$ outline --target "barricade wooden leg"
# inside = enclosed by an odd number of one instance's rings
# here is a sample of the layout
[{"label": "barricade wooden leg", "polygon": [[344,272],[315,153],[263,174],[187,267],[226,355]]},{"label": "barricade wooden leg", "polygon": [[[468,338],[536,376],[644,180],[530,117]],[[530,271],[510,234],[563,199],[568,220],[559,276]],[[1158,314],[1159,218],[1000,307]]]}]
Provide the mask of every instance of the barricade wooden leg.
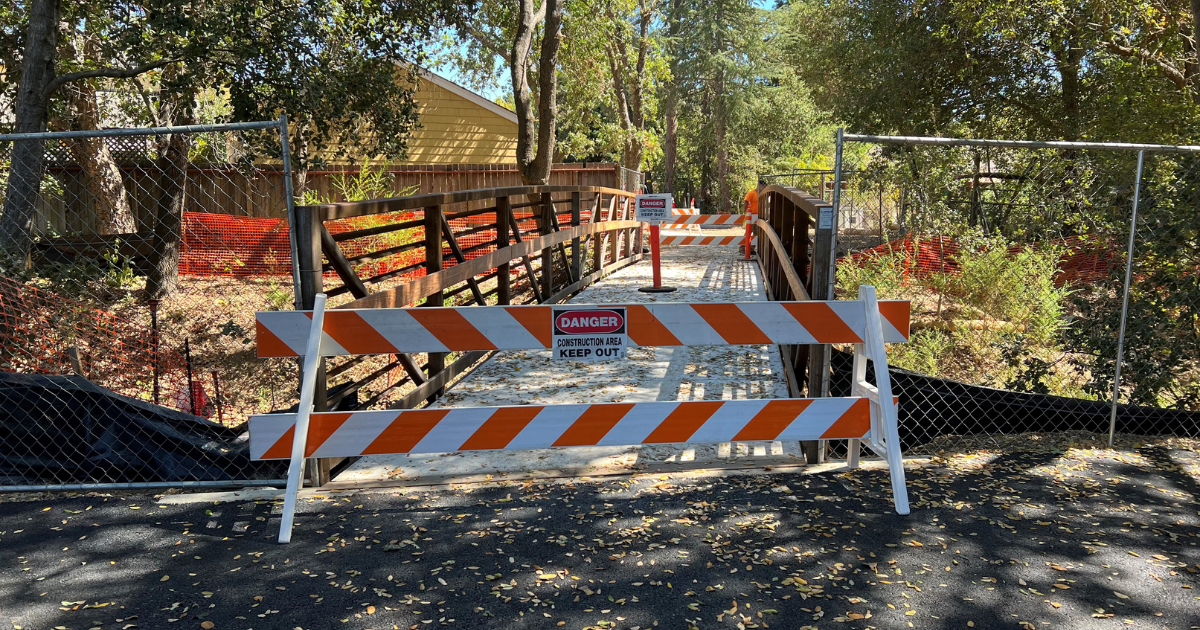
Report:
[{"label": "barricade wooden leg", "polygon": [[898,414],[892,392],[885,350],[882,317],[879,310],[875,288],[871,286],[859,286],[859,298],[865,302],[866,324],[865,355],[871,359],[874,364],[876,379],[877,400],[871,402],[878,407],[879,421],[884,434],[873,436],[875,442],[882,442],[884,452],[880,453],[888,461],[896,511],[900,514],[908,514],[910,510],[904,474],[901,445],[898,435]]},{"label": "barricade wooden leg", "polygon": [[326,298],[324,293],[316,295],[313,309],[312,320],[304,362],[300,399],[296,418],[292,448],[278,542],[285,543],[290,542],[298,491],[303,480],[304,460],[309,422],[316,390],[318,367],[320,363],[320,346]]},{"label": "barricade wooden leg", "polygon": [[[852,378],[851,396],[869,397],[870,393],[863,387],[866,377],[867,360],[863,343],[853,345]],[[849,469],[858,468],[861,448],[861,440],[851,440],[848,442],[847,462]],[[872,419],[876,416],[874,407],[872,407]],[[873,429],[876,423],[872,422]]]}]

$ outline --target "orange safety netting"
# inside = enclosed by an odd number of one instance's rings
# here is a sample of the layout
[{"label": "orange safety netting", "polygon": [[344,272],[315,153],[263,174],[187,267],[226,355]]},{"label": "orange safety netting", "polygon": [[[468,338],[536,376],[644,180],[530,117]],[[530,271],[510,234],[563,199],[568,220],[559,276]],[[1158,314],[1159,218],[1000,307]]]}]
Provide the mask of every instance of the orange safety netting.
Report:
[{"label": "orange safety netting", "polygon": [[[211,213],[185,212],[183,219],[183,239],[179,273],[190,276],[254,277],[291,274],[291,250],[286,219],[242,217]],[[424,240],[424,228],[418,225],[411,228],[339,241],[343,254],[352,260],[356,257],[399,247]],[[423,248],[415,248],[355,265],[360,277],[367,278],[411,267],[402,277],[411,278],[424,276],[424,269],[419,265],[424,259]],[[334,235],[395,223],[421,221],[424,212],[399,212],[327,221],[326,228]],[[466,261],[495,251],[496,230],[492,227],[458,237],[457,241]],[[448,221],[455,234],[486,226],[495,226],[495,213],[484,214]],[[516,216],[523,234],[536,230],[533,213],[517,211]],[[457,263],[449,246],[443,246],[443,267],[450,267]],[[559,214],[560,225],[569,226],[570,214]]]},{"label": "orange safety netting", "polygon": [[185,357],[177,350],[183,345],[163,334],[104,311],[7,278],[0,277],[0,371],[40,374],[70,374],[76,372],[72,352],[78,357],[79,368],[87,379],[120,394],[152,402],[204,417],[216,419],[215,401],[210,398],[212,381],[199,372],[190,373],[191,396],[188,392],[189,376]]},{"label": "orange safety netting", "polygon": [[[958,274],[961,268],[955,258],[959,250],[959,244],[954,238],[939,236],[916,237],[911,235],[847,256],[851,261],[860,262],[872,256],[894,254],[901,254],[905,274],[921,278],[937,273]],[[1092,283],[1110,276],[1112,268],[1120,263],[1121,253],[1118,247],[1095,236],[1073,236],[1055,240],[1050,243],[1062,249],[1055,281],[1056,286],[1081,283]],[[1008,248],[1009,253],[1021,252],[1021,245]]]}]

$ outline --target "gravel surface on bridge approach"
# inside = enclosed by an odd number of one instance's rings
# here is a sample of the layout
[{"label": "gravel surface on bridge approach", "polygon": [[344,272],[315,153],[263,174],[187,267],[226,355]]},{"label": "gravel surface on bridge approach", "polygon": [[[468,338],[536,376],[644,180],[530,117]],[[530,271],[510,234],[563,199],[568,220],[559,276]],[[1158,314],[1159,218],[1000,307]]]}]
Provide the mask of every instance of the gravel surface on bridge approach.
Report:
[{"label": "gravel surface on bridge approach", "polygon": [[[545,404],[786,398],[788,391],[777,346],[631,347],[625,360],[590,363],[552,360],[550,351],[501,351],[450,390],[435,406],[452,407]],[[362,458],[336,478],[340,484],[410,483],[502,477],[625,472],[668,462],[689,467],[755,462],[799,465],[804,461],[795,442],[754,444],[614,446],[516,451],[486,451],[425,455],[381,455]],[[643,293],[637,288],[651,285],[651,266],[648,260],[621,270],[572,298],[573,304],[607,304],[669,302],[700,303],[766,300],[757,263],[743,261],[736,247],[682,246],[664,248],[662,264],[663,284],[679,289],[672,293]]]},{"label": "gravel surface on bridge approach", "polygon": [[1194,447],[1151,447],[1125,451],[1070,450],[949,456],[908,472],[913,514],[899,517],[892,510],[885,471],[821,474],[777,473],[701,478],[662,476],[538,482],[322,496],[301,502],[292,544],[276,545],[279,503],[272,501],[165,506],[156,497],[122,494],[43,498],[0,496],[0,621],[14,628],[209,629],[622,628],[933,628],[1160,628],[1174,630],[1200,627],[1200,462]]}]

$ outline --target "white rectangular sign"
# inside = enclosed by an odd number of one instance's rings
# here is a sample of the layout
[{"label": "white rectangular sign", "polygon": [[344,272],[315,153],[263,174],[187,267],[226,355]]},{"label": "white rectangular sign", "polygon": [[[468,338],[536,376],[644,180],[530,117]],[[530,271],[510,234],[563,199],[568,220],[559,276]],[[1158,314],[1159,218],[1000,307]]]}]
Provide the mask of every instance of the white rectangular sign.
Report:
[{"label": "white rectangular sign", "polygon": [[582,307],[553,307],[552,334],[553,359],[583,361],[598,361],[625,358],[628,344],[627,307],[603,307],[586,306]]},{"label": "white rectangular sign", "polygon": [[824,207],[820,209],[819,216],[818,229],[833,229],[833,209],[828,207]]},{"label": "white rectangular sign", "polygon": [[673,219],[672,211],[673,207],[673,199],[672,194],[647,194],[637,195],[635,200],[636,220],[640,222],[661,222]]}]

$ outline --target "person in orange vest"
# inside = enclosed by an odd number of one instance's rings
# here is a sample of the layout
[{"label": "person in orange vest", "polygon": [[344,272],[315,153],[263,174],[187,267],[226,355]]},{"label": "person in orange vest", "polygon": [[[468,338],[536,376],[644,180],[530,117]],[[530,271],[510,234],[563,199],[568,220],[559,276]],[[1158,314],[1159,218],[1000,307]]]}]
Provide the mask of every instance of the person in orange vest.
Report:
[{"label": "person in orange vest", "polygon": [[764,179],[759,179],[756,188],[749,191],[744,198],[746,203],[744,212],[747,214],[757,214],[759,206],[759,192],[768,185]]}]

